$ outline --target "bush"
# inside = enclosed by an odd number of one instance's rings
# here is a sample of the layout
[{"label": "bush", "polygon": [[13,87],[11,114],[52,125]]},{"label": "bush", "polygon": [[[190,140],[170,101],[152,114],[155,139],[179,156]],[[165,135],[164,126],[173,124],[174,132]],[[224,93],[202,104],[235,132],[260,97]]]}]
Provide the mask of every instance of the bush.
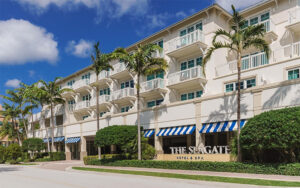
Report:
[{"label": "bush", "polygon": [[5,163],[6,159],[5,152],[6,154],[6,150],[4,146],[0,145],[0,164],[1,164]]},{"label": "bush", "polygon": [[10,144],[6,149],[5,154],[6,158],[11,161],[11,160],[15,161],[20,157],[22,157],[22,152],[21,147],[17,144],[13,143],[15,144]]},{"label": "bush", "polygon": [[39,152],[44,149],[45,149],[45,145],[42,139],[38,138],[29,138],[25,140],[24,140],[22,144],[22,148],[24,151]]},{"label": "bush", "polygon": [[[142,156],[143,161],[144,160],[148,160],[153,159],[156,153],[155,149],[152,145],[148,144],[148,139],[142,136],[141,137]],[[127,143],[127,144],[122,147],[122,150],[130,155],[130,158],[134,159],[138,159],[137,149],[138,151],[137,142],[137,137],[136,137],[131,141]]]},{"label": "bush", "polygon": [[263,174],[272,174],[283,175],[300,176],[300,163],[282,164],[269,164],[249,163],[227,162],[196,162],[174,161],[167,161],[145,160],[120,160],[104,159],[102,160],[90,160],[89,165],[115,166],[128,167],[154,168],[167,169],[188,170],[205,171],[228,172],[246,173]]},{"label": "bush", "polygon": [[249,160],[255,162],[271,162],[275,163],[282,162],[293,162],[300,161],[300,107],[292,107],[294,108],[289,108],[265,112],[250,119],[245,126],[241,131],[240,139],[242,151],[245,160]]},{"label": "bush", "polygon": [[50,155],[50,159],[53,161],[65,160],[66,158],[65,153],[63,152],[51,152]]},{"label": "bush", "polygon": [[[129,158],[127,157],[129,156],[118,154],[104,154],[100,156],[102,157],[102,159],[106,160],[110,159],[111,160],[121,160]],[[94,161],[99,161],[98,159],[98,155],[94,155],[96,156],[88,156],[84,157],[84,159],[83,160],[85,165],[89,165],[90,164]]]}]

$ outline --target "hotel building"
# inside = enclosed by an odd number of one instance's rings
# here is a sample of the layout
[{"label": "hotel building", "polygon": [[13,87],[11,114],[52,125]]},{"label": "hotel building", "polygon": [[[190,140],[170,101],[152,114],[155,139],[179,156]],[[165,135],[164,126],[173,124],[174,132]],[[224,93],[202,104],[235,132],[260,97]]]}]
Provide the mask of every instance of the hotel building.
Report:
[{"label": "hotel building", "polygon": [[[204,54],[211,45],[215,30],[222,29],[229,30],[229,21],[233,16],[217,4],[213,5],[150,36],[126,48],[129,52],[133,51],[138,44],[155,43],[163,48],[163,52],[153,55],[165,58],[169,65],[168,70],[164,73],[149,76],[142,78],[141,89],[142,104],[141,115],[141,123],[145,131],[145,135],[155,147],[159,159],[170,159],[171,147],[186,146],[220,146],[229,145],[229,142],[238,126],[236,122],[237,115],[236,88],[237,76],[236,57],[226,49],[217,50],[205,67],[205,75],[201,66]],[[271,53],[269,58],[262,52],[254,48],[245,51],[242,60],[242,75],[241,128],[248,119],[265,111],[293,106],[300,104],[300,81],[299,77],[300,61],[300,0],[267,0],[241,11],[242,16],[247,19],[247,25],[264,24],[266,30],[265,39],[271,47]],[[96,95],[100,95],[100,128],[115,125],[136,125],[136,93],[135,89],[136,75],[127,71],[124,63],[117,61],[112,61],[113,71],[102,72],[97,80],[94,72],[90,66],[64,78],[60,82],[62,88],[71,88],[76,92],[68,92],[63,95],[66,100],[66,105],[55,106],[55,129],[54,127],[56,150],[65,150],[67,159],[81,159],[85,156],[97,154],[94,139],[96,132]],[[35,130],[34,135],[46,140],[51,137],[50,116],[50,110],[45,108],[42,112],[34,115],[34,122],[41,125],[39,130]],[[229,160],[230,156],[224,155],[216,156],[207,160],[225,161]],[[105,148],[105,152],[116,152],[116,147]],[[101,88],[98,94],[92,86],[96,84]],[[33,136],[32,130],[28,137]]]}]

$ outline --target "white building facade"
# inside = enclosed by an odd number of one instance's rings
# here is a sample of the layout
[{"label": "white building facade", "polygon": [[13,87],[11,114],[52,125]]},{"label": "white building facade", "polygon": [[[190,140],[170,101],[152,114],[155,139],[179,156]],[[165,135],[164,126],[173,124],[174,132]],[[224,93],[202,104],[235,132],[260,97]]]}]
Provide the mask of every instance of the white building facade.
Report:
[{"label": "white building facade", "polygon": [[[236,89],[237,73],[235,58],[228,50],[224,49],[216,51],[205,67],[205,75],[201,66],[203,57],[206,51],[211,45],[212,38],[217,29],[229,30],[229,22],[231,15],[219,6],[215,4],[187,18],[128,47],[127,51],[133,51],[138,44],[156,43],[163,48],[163,52],[154,55],[165,58],[169,65],[168,70],[164,73],[149,76],[142,78],[141,91],[142,102],[141,123],[145,131],[145,135],[155,147],[158,154],[164,159],[171,151],[170,147],[185,147],[202,145],[207,146],[228,145],[237,127],[236,121],[237,117]],[[256,49],[250,49],[243,55],[242,64],[242,75],[241,128],[248,119],[264,111],[300,105],[300,81],[299,77],[300,61],[300,0],[268,0],[240,12],[248,21],[248,25],[263,23],[266,29],[265,39],[270,44],[271,52],[269,60],[264,53]],[[100,95],[100,128],[115,125],[136,125],[136,75],[127,71],[124,63],[117,61],[112,61],[114,70],[101,73],[97,81],[93,70],[88,67],[69,76],[60,81],[61,87],[74,89],[74,93],[70,92],[63,94],[66,101],[65,105],[55,107],[55,141],[58,150],[65,150],[67,159],[81,159],[85,156],[98,154],[93,143],[96,132],[96,95]],[[49,109],[45,109],[40,113],[34,115],[33,121],[40,124],[40,129],[34,131],[35,136],[47,140],[51,135],[50,116]],[[105,148],[110,152],[116,152],[117,147]],[[100,92],[96,93],[94,88],[95,84],[99,86]],[[28,137],[34,136],[32,130]],[[224,155],[225,160],[229,157]]]}]

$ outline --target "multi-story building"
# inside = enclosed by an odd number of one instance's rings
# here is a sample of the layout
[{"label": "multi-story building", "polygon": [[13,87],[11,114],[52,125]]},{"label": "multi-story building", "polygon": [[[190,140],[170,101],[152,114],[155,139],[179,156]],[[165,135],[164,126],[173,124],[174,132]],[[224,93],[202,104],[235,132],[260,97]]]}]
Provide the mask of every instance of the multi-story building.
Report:
[{"label": "multi-story building", "polygon": [[[168,70],[164,73],[144,77],[141,86],[142,105],[141,123],[145,131],[145,135],[155,146],[159,159],[166,159],[171,155],[162,155],[171,153],[170,147],[185,146],[216,146],[229,145],[230,139],[237,128],[236,119],[236,93],[237,69],[234,55],[226,49],[222,49],[215,52],[205,68],[205,75],[202,66],[202,60],[207,48],[211,46],[212,37],[217,29],[229,30],[229,22],[232,16],[219,5],[215,4],[150,36],[128,47],[128,52],[133,51],[138,44],[156,43],[163,48],[163,52],[154,55],[165,58],[169,65]],[[248,20],[247,25],[264,24],[266,31],[265,39],[270,44],[271,54],[268,59],[266,54],[254,48],[249,49],[243,54],[242,63],[242,78],[241,127],[245,124],[246,120],[264,111],[292,106],[300,104],[300,81],[299,77],[300,61],[300,0],[267,0],[241,11],[242,15]],[[66,101],[65,108],[57,106],[55,110],[56,118],[55,135],[56,143],[60,143],[65,149],[68,159],[82,158],[83,156],[97,154],[93,142],[96,131],[95,96],[100,95],[100,127],[102,128],[112,125],[136,125],[136,99],[135,86],[136,76],[127,71],[124,63],[117,61],[112,61],[113,71],[102,72],[97,81],[94,71],[89,67],[79,71],[65,78],[60,81],[62,88],[72,88],[75,92],[69,92],[64,94]],[[50,122],[48,110],[34,116],[34,121],[40,121],[41,128],[35,131],[35,135],[46,140],[51,134]],[[220,154],[213,160],[229,160],[229,155]],[[102,89],[97,94],[92,86],[96,84]]]}]

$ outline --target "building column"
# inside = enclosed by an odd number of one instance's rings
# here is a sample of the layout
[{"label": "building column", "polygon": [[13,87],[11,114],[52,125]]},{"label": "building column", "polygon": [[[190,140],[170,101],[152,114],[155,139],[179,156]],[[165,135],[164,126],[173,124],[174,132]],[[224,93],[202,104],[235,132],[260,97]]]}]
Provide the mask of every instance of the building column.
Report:
[{"label": "building column", "polygon": [[154,123],[155,129],[154,138],[154,142],[156,153],[157,154],[161,154],[165,153],[163,151],[163,138],[161,137],[156,136],[156,135],[159,131],[158,120],[158,111],[156,110],[154,110]]},{"label": "building column", "polygon": [[65,144],[65,150],[66,160],[71,160],[71,153],[70,146],[72,145],[68,144]]},{"label": "building column", "polygon": [[86,143],[86,139],[83,135],[81,138],[80,147],[80,160],[84,160],[82,159],[87,156]]},{"label": "building column", "polygon": [[187,141],[186,139],[187,144],[186,146],[187,148],[188,151],[188,149],[192,144],[192,135],[188,134],[190,135],[187,135]]},{"label": "building column", "polygon": [[201,145],[205,146],[205,134],[200,134],[199,131],[200,131],[202,127],[201,116],[201,101],[196,103],[195,104],[195,109],[196,125],[195,133],[196,139],[196,147],[200,146]]},{"label": "building column", "polygon": [[257,89],[257,90],[252,91],[253,95],[253,107],[254,115],[257,115],[261,113],[262,111],[262,91],[261,89]]}]

